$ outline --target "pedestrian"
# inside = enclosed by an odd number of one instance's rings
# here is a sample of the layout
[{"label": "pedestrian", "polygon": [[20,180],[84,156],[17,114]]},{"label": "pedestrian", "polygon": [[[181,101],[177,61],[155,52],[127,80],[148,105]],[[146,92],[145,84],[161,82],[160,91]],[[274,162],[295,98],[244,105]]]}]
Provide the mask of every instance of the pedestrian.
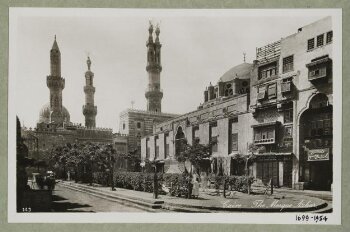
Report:
[{"label": "pedestrian", "polygon": [[194,198],[198,198],[199,194],[199,185],[198,178],[194,178],[193,180],[192,195]]}]

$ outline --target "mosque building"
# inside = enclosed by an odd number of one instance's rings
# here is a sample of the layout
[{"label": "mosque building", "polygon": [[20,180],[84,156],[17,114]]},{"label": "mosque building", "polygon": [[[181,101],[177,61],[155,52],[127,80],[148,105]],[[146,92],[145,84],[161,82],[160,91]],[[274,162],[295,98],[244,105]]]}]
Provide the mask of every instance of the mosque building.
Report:
[{"label": "mosque building", "polygon": [[298,189],[331,190],[333,181],[333,154],[332,150],[333,142],[333,89],[332,52],[333,34],[331,17],[326,17],[309,25],[299,28],[296,33],[256,49],[256,59],[251,63],[244,63],[234,66],[218,79],[216,84],[210,84],[204,91],[204,101],[196,110],[157,124],[153,128],[153,133],[141,139],[141,161],[158,160],[162,166],[158,170],[170,173],[179,172],[181,165],[176,162],[176,158],[182,151],[184,141],[192,146],[196,142],[203,144],[215,143],[211,148],[210,166],[195,170],[203,177],[210,175],[245,175],[245,166],[236,157],[243,156],[249,157],[253,152],[255,157],[249,164],[249,175],[254,176],[256,180],[272,184],[277,187],[287,187]]},{"label": "mosque building", "polygon": [[91,61],[89,56],[87,62],[88,70],[85,74],[86,84],[84,88],[85,96],[85,104],[82,109],[85,117],[85,126],[70,121],[70,115],[68,110],[63,105],[63,92],[65,85],[65,80],[61,75],[61,54],[55,35],[55,39],[51,50],[50,51],[50,75],[47,76],[46,80],[47,86],[49,89],[49,102],[43,106],[39,113],[39,119],[35,129],[22,127],[22,135],[29,150],[29,155],[33,158],[45,159],[45,153],[53,148],[53,147],[69,143],[89,142],[101,144],[112,143],[113,139],[112,129],[106,128],[96,128],[96,122],[97,106],[94,105],[94,98],[95,88],[93,85],[94,74],[91,70]]}]

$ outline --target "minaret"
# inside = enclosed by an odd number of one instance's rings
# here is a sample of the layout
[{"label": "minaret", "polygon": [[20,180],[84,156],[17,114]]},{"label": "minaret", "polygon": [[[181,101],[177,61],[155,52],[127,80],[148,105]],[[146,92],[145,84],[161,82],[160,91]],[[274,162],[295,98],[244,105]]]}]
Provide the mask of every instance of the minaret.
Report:
[{"label": "minaret", "polygon": [[147,52],[147,64],[146,69],[148,73],[148,77],[149,81],[147,90],[146,91],[145,96],[147,100],[147,111],[161,112],[161,102],[163,94],[160,88],[160,72],[162,71],[161,60],[161,46],[159,39],[160,30],[158,26],[155,31],[156,37],[153,43],[153,26],[150,22],[149,31],[149,37],[146,45],[148,49]]},{"label": "minaret", "polygon": [[85,117],[85,126],[88,127],[92,127],[92,128],[96,127],[97,106],[94,105],[94,98],[95,88],[93,84],[94,73],[90,71],[91,66],[91,62],[90,57],[88,57],[87,62],[88,70],[85,74],[86,84],[84,87],[85,97],[85,104],[83,107],[83,113]]},{"label": "minaret", "polygon": [[64,120],[62,110],[62,91],[65,86],[65,79],[61,77],[61,56],[59,48],[56,40],[56,36],[51,50],[50,51],[50,74],[47,78],[47,86],[50,91],[50,121],[58,124],[62,124]]}]

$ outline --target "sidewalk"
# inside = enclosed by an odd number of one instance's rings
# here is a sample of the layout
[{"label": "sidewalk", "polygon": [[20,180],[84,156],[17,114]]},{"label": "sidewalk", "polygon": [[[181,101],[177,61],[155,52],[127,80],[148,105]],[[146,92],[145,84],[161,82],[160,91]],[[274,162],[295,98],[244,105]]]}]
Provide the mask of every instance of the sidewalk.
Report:
[{"label": "sidewalk", "polygon": [[101,194],[104,197],[108,197],[117,198],[126,201],[148,205],[149,207],[158,206],[161,208],[169,210],[187,212],[213,212],[217,211],[256,212],[295,212],[316,211],[327,207],[327,202],[318,198],[297,194],[281,192],[277,192],[271,196],[272,195],[250,195],[238,192],[232,192],[226,199],[221,195],[213,195],[215,191],[205,192],[200,193],[199,199],[190,199],[182,198],[166,195],[159,195],[158,199],[153,199],[153,193],[144,192],[118,188],[116,188],[116,191],[111,191],[110,187],[95,186],[89,186],[86,184],[81,184],[65,181],[58,183],[63,186],[77,189],[77,191],[85,191],[95,195]]},{"label": "sidewalk", "polygon": [[292,194],[303,195],[319,198],[328,201],[332,201],[332,197],[333,193],[330,191],[325,191],[307,190],[297,190],[286,188],[276,188],[273,190],[279,193]]}]

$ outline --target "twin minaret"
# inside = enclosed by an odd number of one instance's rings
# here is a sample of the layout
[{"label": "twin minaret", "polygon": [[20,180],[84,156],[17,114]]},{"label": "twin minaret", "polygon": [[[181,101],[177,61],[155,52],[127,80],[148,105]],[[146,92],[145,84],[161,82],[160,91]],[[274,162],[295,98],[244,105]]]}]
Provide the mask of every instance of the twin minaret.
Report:
[{"label": "twin minaret", "polygon": [[94,74],[91,70],[91,61],[89,55],[87,61],[88,70],[85,74],[86,84],[84,87],[85,97],[85,104],[83,107],[83,113],[85,117],[85,126],[88,127],[92,127],[92,128],[96,127],[97,106],[94,105],[94,99],[95,87],[93,86],[93,82]]},{"label": "twin minaret", "polygon": [[[61,77],[61,54],[55,37],[55,39],[51,50],[50,51],[50,74],[47,78],[47,85],[50,91],[50,121],[58,124],[62,125],[65,120],[65,116],[63,112],[62,99],[62,92],[65,86],[65,79]],[[91,67],[91,61],[89,56],[87,61],[88,71],[85,72],[86,84],[84,87],[85,97],[85,104],[83,107],[83,113],[85,117],[85,127],[96,127],[96,120],[97,108],[94,104],[94,98],[95,88],[93,84],[94,73],[90,71]]]},{"label": "twin minaret", "polygon": [[147,64],[146,69],[148,73],[149,82],[148,87],[146,91],[145,96],[147,100],[147,111],[161,112],[161,101],[163,96],[163,92],[160,88],[160,72],[162,71],[161,60],[161,46],[159,39],[160,30],[157,25],[155,32],[156,37],[154,42],[153,39],[153,26],[150,22],[149,30],[148,28],[149,33],[149,37],[146,44],[147,48]]},{"label": "twin minaret", "polygon": [[[161,101],[163,96],[163,92],[160,88],[160,72],[162,71],[161,60],[161,44],[159,40],[160,28],[157,26],[155,30],[155,40],[153,40],[153,33],[154,29],[152,24],[150,22],[149,30],[149,37],[146,44],[147,48],[147,64],[146,69],[148,73],[149,84],[145,94],[147,101],[147,111],[161,112]],[[50,102],[51,116],[50,114],[51,121],[59,124],[63,123],[64,119],[62,103],[62,91],[65,86],[65,79],[61,77],[61,54],[55,37],[54,43],[50,52],[50,74],[47,78],[47,85],[50,91]],[[85,117],[85,126],[95,128],[96,124],[97,106],[94,105],[94,100],[95,88],[93,85],[94,74],[91,70],[91,61],[89,56],[87,62],[88,71],[85,72],[86,83],[84,87],[85,97],[85,104],[83,107],[83,114]]]},{"label": "twin minaret", "polygon": [[50,92],[50,121],[58,124],[62,124],[64,120],[62,101],[62,91],[65,86],[65,79],[61,77],[61,54],[56,40],[56,36],[51,50],[50,51],[50,74],[47,78],[47,86]]}]

